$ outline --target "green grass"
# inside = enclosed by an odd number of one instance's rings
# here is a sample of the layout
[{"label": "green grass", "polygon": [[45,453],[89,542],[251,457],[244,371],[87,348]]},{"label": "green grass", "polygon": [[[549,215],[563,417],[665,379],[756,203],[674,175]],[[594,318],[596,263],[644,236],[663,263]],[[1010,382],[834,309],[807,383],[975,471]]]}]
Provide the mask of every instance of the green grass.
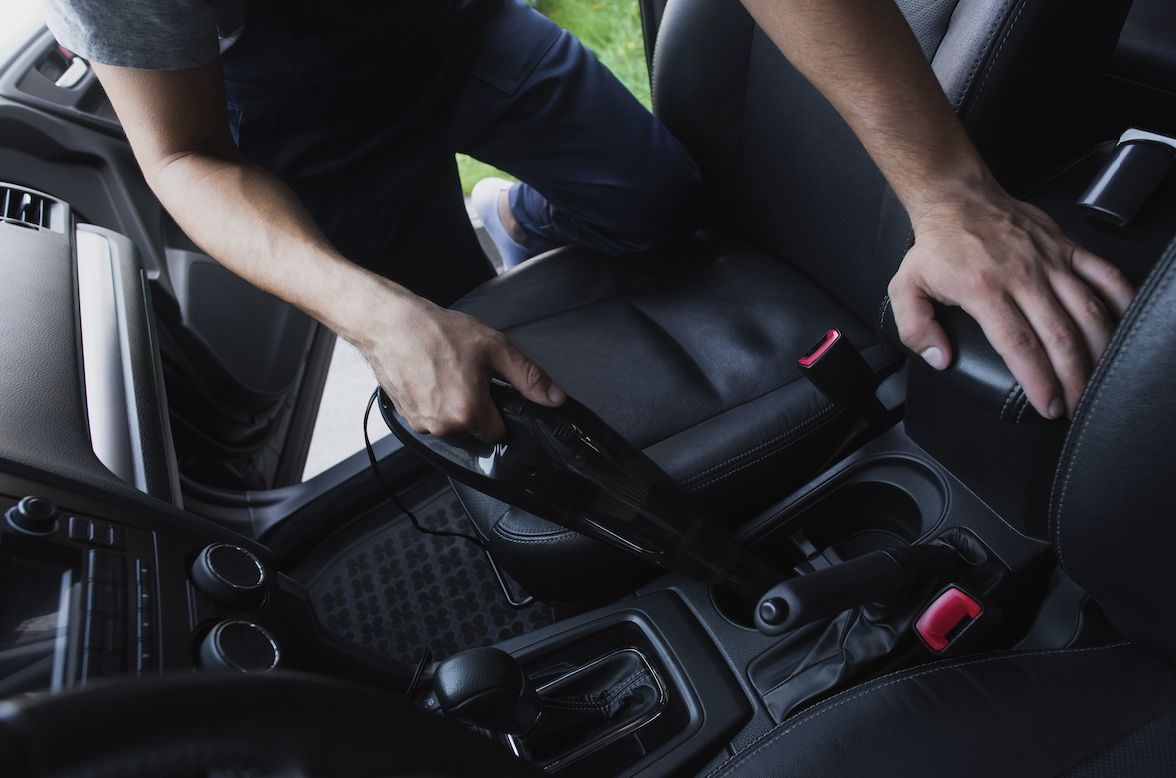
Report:
[{"label": "green grass", "polygon": [[[647,108],[651,108],[650,88],[646,64],[639,10],[636,0],[532,0],[532,4],[549,18],[572,33],[606,65],[617,77]],[[477,181],[489,175],[515,180],[512,176],[460,153],[457,159],[464,194],[468,196]]]}]

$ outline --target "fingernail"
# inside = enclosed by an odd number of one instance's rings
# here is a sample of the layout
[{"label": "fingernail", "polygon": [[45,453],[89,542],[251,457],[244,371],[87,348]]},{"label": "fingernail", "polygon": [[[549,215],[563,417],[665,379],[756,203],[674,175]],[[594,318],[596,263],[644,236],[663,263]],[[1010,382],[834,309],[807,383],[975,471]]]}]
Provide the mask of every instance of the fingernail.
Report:
[{"label": "fingernail", "polygon": [[946,364],[943,353],[938,347],[931,347],[921,352],[920,356],[931,366],[937,370],[942,370],[946,368]]},{"label": "fingernail", "polygon": [[1050,420],[1051,419],[1056,419],[1062,416],[1065,410],[1063,402],[1060,398],[1055,398],[1050,404],[1048,410]]},{"label": "fingernail", "polygon": [[566,392],[552,381],[547,392],[547,397],[552,403],[559,404],[563,403],[567,398]]}]

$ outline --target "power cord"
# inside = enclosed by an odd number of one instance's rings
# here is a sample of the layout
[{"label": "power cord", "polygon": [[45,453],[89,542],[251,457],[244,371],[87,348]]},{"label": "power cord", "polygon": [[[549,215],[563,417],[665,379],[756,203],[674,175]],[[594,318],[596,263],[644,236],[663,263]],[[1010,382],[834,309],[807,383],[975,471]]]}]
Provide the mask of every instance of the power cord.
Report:
[{"label": "power cord", "polygon": [[481,539],[464,533],[427,529],[421,526],[417,518],[399,499],[383,478],[368,434],[368,424],[371,410],[380,392],[378,385],[368,402],[363,419],[363,427],[365,446],[372,470],[391,502],[409,518],[414,528],[419,532],[440,537],[455,537],[464,539],[472,543],[482,550],[508,603],[516,609],[529,606],[537,602],[532,594],[521,600],[516,600],[510,590],[503,573],[499,568],[489,550]]},{"label": "power cord", "polygon": [[368,423],[371,410],[380,392],[378,386],[371,397],[364,413],[363,426],[365,445],[371,468],[386,494],[394,505],[408,516],[414,528],[420,533],[441,537],[455,537],[465,539],[485,551],[485,545],[480,539],[465,533],[429,529],[422,527],[415,514],[402,503],[384,479],[380,471],[378,464],[368,433]]}]

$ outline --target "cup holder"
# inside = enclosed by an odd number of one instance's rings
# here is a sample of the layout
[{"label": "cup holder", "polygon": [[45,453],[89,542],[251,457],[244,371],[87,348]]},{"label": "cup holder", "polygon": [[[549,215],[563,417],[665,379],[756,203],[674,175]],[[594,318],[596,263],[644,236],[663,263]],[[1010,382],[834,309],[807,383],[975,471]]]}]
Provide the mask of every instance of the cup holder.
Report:
[{"label": "cup holder", "polygon": [[[849,560],[880,549],[909,545],[930,532],[945,514],[946,490],[939,476],[923,462],[903,457],[889,457],[863,463],[839,476],[800,502],[765,520],[760,531],[753,531],[745,545],[782,572],[791,575],[799,574],[796,568],[810,564],[823,565],[828,560]],[[736,624],[753,627],[753,605],[721,587],[712,587],[714,602],[721,613]]]}]

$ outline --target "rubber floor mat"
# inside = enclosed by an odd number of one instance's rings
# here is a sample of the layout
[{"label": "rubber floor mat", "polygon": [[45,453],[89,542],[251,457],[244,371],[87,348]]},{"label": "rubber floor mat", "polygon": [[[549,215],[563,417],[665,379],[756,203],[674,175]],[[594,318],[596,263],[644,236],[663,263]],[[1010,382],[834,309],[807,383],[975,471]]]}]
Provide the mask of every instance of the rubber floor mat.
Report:
[{"label": "rubber floor mat", "polygon": [[[395,512],[395,517],[346,541],[346,545],[309,577],[296,576],[307,583],[318,619],[328,630],[394,659],[416,663],[428,646],[436,661],[470,647],[491,645],[556,621],[551,608],[539,602],[518,610],[509,604],[483,551],[462,538],[428,536],[417,531],[405,515]],[[452,489],[446,484],[445,488],[409,507],[424,527],[473,534],[473,529]]]}]

